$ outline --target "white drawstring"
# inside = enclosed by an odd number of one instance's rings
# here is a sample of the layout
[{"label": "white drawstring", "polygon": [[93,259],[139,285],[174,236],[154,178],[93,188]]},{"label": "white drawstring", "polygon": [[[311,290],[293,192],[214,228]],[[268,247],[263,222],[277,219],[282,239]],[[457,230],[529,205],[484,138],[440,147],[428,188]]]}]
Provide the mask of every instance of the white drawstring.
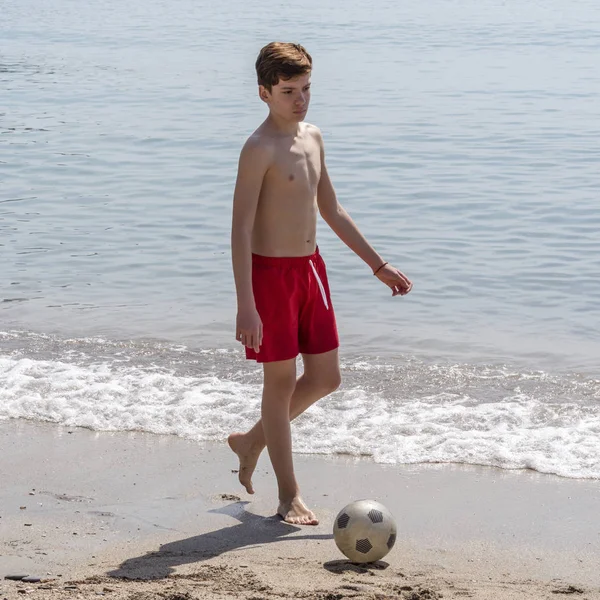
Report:
[{"label": "white drawstring", "polygon": [[317,271],[312,261],[313,260],[309,260],[320,289],[323,300],[328,311],[329,307],[324,287],[319,276]]}]

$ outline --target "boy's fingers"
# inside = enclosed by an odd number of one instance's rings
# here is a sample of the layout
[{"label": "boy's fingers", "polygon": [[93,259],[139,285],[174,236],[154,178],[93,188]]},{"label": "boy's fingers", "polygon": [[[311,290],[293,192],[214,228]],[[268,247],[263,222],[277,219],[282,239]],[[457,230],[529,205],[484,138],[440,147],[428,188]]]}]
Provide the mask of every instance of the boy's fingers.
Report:
[{"label": "boy's fingers", "polygon": [[407,284],[409,285],[401,284],[390,286],[392,290],[393,294],[393,296],[400,295],[406,295],[412,288],[412,283]]},{"label": "boy's fingers", "polygon": [[399,277],[404,284],[408,286],[410,284],[410,280],[402,273],[398,271],[398,273],[397,273]]},{"label": "boy's fingers", "polygon": [[254,349],[257,353],[258,352],[262,343],[262,327],[260,330],[254,333],[239,333],[236,337],[237,340],[241,342],[243,346]]},{"label": "boy's fingers", "polygon": [[409,289],[412,287],[412,283],[409,279],[404,276],[400,277],[400,282],[401,283],[397,284],[399,288],[404,289]]},{"label": "boy's fingers", "polygon": [[390,287],[393,296],[400,295],[404,295],[411,291],[413,285],[411,281],[400,271],[396,269],[396,278],[392,277],[393,284],[388,278],[381,279]]}]

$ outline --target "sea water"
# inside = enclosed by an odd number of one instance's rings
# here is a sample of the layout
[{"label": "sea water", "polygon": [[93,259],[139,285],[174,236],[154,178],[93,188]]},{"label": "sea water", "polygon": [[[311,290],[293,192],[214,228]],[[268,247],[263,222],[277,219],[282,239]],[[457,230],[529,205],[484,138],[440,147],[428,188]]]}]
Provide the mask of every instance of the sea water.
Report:
[{"label": "sea water", "polygon": [[204,440],[223,440],[229,431],[247,429],[260,414],[260,366],[246,361],[234,339],[235,299],[229,243],[232,195],[240,146],[267,113],[257,96],[254,61],[261,46],[275,39],[303,43],[314,58],[312,102],[307,119],[323,130],[328,168],[339,199],[378,252],[414,280],[414,290],[405,297],[395,297],[321,221],[317,238],[328,269],[341,340],[343,387],[294,422],[296,452],[366,456],[387,463],[452,462],[530,469],[570,477],[600,477],[600,176],[600,69],[600,6],[591,0],[534,2],[476,0],[306,2],[292,6],[235,0],[226,5],[186,0],[79,3],[72,0],[0,2],[0,418],[27,418],[107,430],[143,430]]}]

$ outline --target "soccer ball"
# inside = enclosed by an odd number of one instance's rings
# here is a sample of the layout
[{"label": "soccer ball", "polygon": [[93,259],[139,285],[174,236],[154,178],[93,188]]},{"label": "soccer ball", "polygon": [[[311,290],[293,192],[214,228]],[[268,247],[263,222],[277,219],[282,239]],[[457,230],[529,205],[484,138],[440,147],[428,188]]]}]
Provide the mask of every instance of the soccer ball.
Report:
[{"label": "soccer ball", "polygon": [[392,549],[396,540],[396,524],[389,510],[382,504],[373,500],[358,500],[347,505],[339,512],[334,522],[333,533],[336,544],[340,550],[351,562],[360,563],[373,562],[381,559]]}]

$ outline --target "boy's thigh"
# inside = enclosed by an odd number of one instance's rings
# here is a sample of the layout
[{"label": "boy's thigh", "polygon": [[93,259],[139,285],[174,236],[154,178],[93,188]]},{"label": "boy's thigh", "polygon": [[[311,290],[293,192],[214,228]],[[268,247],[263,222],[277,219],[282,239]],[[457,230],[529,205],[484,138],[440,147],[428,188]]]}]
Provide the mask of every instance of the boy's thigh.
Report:
[{"label": "boy's thigh", "polygon": [[317,354],[302,353],[302,357],[304,366],[304,373],[306,377],[318,381],[339,381],[340,377],[339,352],[338,348],[329,351]]}]

